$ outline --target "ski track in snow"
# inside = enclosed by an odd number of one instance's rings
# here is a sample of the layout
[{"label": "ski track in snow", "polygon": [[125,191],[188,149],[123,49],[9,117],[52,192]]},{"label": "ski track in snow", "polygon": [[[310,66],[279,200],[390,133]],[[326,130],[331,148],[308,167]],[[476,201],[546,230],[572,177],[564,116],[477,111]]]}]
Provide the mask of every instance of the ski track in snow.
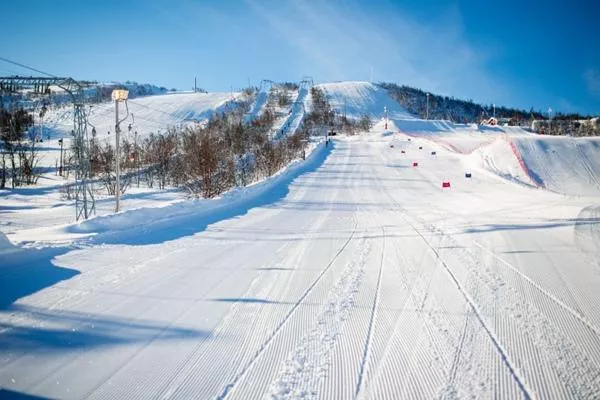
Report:
[{"label": "ski track in snow", "polygon": [[352,257],[336,283],[330,291],[320,312],[317,316],[313,326],[307,335],[300,339],[299,343],[282,367],[265,398],[274,399],[318,398],[318,392],[310,392],[308,388],[313,388],[318,386],[315,381],[326,379],[331,359],[332,348],[343,326],[348,318],[350,308],[354,307],[354,297],[360,285],[364,272],[363,268],[370,248],[368,242],[357,247],[362,251],[357,255]]}]

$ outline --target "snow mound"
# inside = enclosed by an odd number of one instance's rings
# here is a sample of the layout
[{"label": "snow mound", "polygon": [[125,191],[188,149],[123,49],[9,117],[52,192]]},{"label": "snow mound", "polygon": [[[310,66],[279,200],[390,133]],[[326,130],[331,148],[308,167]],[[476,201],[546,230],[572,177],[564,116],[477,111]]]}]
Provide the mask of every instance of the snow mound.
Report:
[{"label": "snow mound", "polygon": [[357,119],[364,115],[368,115],[372,118],[382,118],[384,114],[384,106],[388,111],[388,116],[390,119],[403,118],[415,118],[412,115],[388,95],[387,91],[369,82],[337,82],[316,85],[320,88],[323,89],[327,96],[330,104],[335,111],[341,114],[345,114],[347,117]]}]

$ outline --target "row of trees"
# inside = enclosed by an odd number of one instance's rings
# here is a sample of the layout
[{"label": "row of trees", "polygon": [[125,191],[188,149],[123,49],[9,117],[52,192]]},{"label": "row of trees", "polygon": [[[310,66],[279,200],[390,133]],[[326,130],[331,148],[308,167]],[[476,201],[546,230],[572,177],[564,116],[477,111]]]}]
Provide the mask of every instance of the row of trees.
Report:
[{"label": "row of trees", "polygon": [[33,124],[33,116],[28,112],[23,109],[19,109],[11,111],[0,107],[0,189],[4,189],[9,182],[12,188],[20,186],[35,183],[38,178],[36,167],[39,160],[38,151],[35,140],[31,140],[27,137],[26,133]]},{"label": "row of trees", "polygon": [[596,136],[600,135],[600,118],[596,118],[583,120],[565,119],[554,119],[550,120],[537,120],[532,122],[532,129],[536,132],[541,134],[554,135],[586,136]]},{"label": "row of trees", "polygon": [[[451,97],[429,94],[429,119],[444,119],[460,123],[478,123],[484,118],[488,118],[494,115],[494,105],[483,105],[475,103],[471,100],[462,100]],[[390,95],[395,100],[410,112],[419,116],[424,119],[427,114],[427,93],[419,89],[403,85],[401,86],[391,83],[379,83],[380,87],[386,89]],[[510,119],[512,124],[517,125],[529,126],[534,119],[543,119],[544,117],[541,112],[532,110],[528,111],[511,108],[495,106],[495,117]]]},{"label": "row of trees", "polygon": [[[152,134],[139,143],[123,140],[119,164],[123,173],[121,186],[125,189],[134,182],[140,180],[150,187],[156,185],[161,189],[167,186],[183,187],[192,195],[207,198],[216,196],[236,186],[244,186],[259,179],[272,175],[293,159],[302,156],[306,139],[300,131],[277,141],[269,140],[268,133],[275,121],[271,111],[267,111],[250,124],[244,124],[241,117],[245,109],[241,107],[213,117],[204,125],[199,124],[182,128],[172,128],[161,134]],[[114,180],[115,152],[111,143],[91,143],[91,157],[92,175],[103,183],[109,194],[114,194]]]},{"label": "row of trees", "polygon": [[[559,112],[550,120],[549,116],[532,108],[528,111],[499,106],[487,105],[476,104],[471,100],[467,101],[433,94],[429,94],[429,105],[428,110],[430,119],[445,119],[461,123],[477,123],[494,115],[500,120],[505,120],[510,125],[527,127],[538,133],[557,135],[588,136],[600,135],[600,124],[598,119],[576,113],[563,114]],[[381,83],[380,86],[388,91],[393,98],[410,112],[424,118],[427,114],[427,93],[421,90],[407,86],[401,86],[391,83]]]}]

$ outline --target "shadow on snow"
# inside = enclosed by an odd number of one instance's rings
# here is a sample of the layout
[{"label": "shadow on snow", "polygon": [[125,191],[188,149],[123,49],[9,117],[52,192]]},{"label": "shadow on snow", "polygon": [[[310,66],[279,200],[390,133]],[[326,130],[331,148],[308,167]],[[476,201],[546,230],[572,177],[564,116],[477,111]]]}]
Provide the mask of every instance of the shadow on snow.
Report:
[{"label": "shadow on snow", "polygon": [[8,324],[0,322],[0,328],[7,329],[0,336],[0,351],[12,350],[46,352],[72,350],[84,348],[88,349],[98,347],[147,342],[154,340],[166,341],[171,340],[195,340],[208,337],[208,332],[192,329],[171,326],[166,323],[159,323],[141,320],[134,320],[68,311],[53,311],[31,306],[13,305],[9,311],[23,314],[39,322],[25,326]]}]

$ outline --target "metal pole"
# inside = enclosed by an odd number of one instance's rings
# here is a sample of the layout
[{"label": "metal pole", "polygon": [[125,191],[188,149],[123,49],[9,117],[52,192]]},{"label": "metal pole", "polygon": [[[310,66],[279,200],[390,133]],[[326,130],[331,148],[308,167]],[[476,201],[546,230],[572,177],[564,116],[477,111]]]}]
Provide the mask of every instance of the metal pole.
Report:
[{"label": "metal pole", "polygon": [[426,118],[428,121],[429,117],[429,93],[427,93],[426,96]]},{"label": "metal pole", "polygon": [[385,123],[385,125],[384,129],[388,130],[388,121],[387,112],[387,108],[388,107],[384,106]]},{"label": "metal pole", "polygon": [[139,164],[139,154],[137,142],[137,138],[138,132],[136,131],[135,130],[134,135],[135,159],[136,168],[137,182],[137,187],[139,188],[140,179]]},{"label": "metal pole", "polygon": [[62,176],[63,176],[63,140],[65,140],[61,138],[59,141],[61,149],[60,156],[60,162],[59,175]]},{"label": "metal pole", "polygon": [[115,159],[116,167],[115,165],[116,177],[115,193],[116,199],[116,203],[115,212],[119,212],[120,204],[120,167],[119,163],[120,143],[120,133],[119,122],[118,105],[119,101],[118,98],[115,102],[116,117],[115,121],[116,145],[115,155]]}]

